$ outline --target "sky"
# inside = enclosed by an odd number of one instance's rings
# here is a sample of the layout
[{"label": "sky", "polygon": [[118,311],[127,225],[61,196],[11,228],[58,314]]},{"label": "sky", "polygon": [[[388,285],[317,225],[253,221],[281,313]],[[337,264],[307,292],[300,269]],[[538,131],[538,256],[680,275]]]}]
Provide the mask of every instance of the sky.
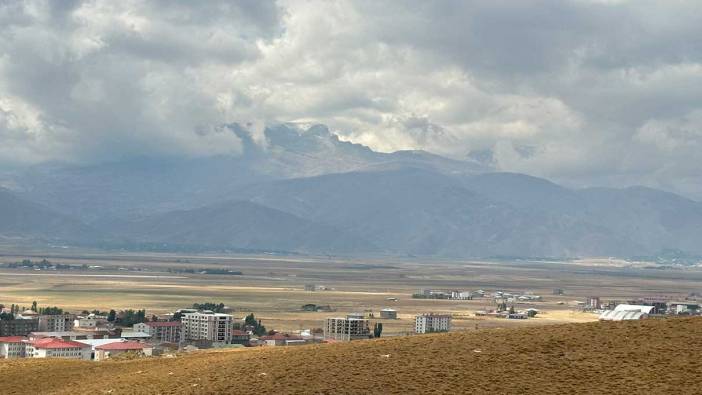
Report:
[{"label": "sky", "polygon": [[256,125],[291,122],[327,124],[341,139],[364,144],[378,151],[421,149],[455,158],[483,158],[500,170],[531,174],[574,186],[623,186],[640,184],[671,190],[702,201],[702,5],[697,1],[660,0],[442,1],[285,1],[32,1],[0,0],[0,165],[21,166],[57,161],[95,163],[130,156],[198,156],[240,154],[241,142],[222,125],[234,122]]}]

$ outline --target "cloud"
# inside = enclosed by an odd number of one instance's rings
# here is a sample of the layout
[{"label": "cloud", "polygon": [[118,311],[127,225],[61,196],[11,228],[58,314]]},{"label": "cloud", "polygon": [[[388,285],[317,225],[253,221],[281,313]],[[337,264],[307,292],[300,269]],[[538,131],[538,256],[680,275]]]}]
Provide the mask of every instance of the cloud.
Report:
[{"label": "cloud", "polygon": [[702,76],[701,9],[694,1],[458,1],[426,2],[343,1],[141,2],[85,1],[55,2],[47,1],[4,1],[0,10],[0,161],[9,163],[69,160],[88,162],[134,155],[196,155],[237,154],[242,148],[236,136],[217,126],[232,122],[255,125],[258,132],[265,123],[295,121],[325,123],[343,139],[367,144],[376,150],[423,149],[461,159],[475,152],[487,154],[500,169],[544,176],[576,186],[638,184],[663,187],[702,198],[701,176],[694,165],[702,160],[699,146]]}]

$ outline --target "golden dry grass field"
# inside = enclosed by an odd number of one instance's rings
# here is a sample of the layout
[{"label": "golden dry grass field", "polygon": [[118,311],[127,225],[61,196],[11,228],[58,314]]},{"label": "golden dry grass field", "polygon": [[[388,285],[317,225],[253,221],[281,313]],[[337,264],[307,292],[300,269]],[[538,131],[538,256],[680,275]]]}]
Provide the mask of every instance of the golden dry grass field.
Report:
[{"label": "golden dry grass field", "polygon": [[247,393],[274,394],[448,394],[470,393],[541,394],[642,394],[660,393],[675,394],[699,393],[702,386],[702,366],[699,362],[699,352],[702,347],[702,318],[671,318],[623,322],[602,322],[554,325],[538,328],[494,329],[309,346],[249,349],[241,351],[200,352],[168,358],[156,358],[125,361],[90,362],[47,360],[19,360],[0,363],[0,375],[3,379],[2,394],[224,394]]},{"label": "golden dry grass field", "polygon": [[[0,268],[0,303],[28,306],[35,300],[42,306],[58,306],[71,311],[146,308],[149,315],[169,312],[203,301],[224,302],[241,316],[250,312],[263,319],[266,327],[286,331],[321,327],[325,317],[369,310],[377,312],[389,306],[398,311],[399,320],[384,320],[384,336],[403,334],[412,331],[414,314],[425,312],[444,312],[454,314],[454,329],[475,329],[593,321],[597,315],[578,312],[575,303],[595,294],[606,299],[624,300],[641,296],[665,296],[671,298],[684,298],[689,292],[701,292],[702,271],[698,269],[658,270],[604,260],[569,262],[533,262],[521,261],[503,262],[451,261],[389,258],[347,259],[328,257],[230,256],[184,256],[168,254],[116,254],[73,252],[27,252],[23,254],[5,252],[0,258],[0,262],[13,262],[27,258],[34,260],[48,258],[50,262],[100,267],[85,271],[42,271]],[[495,307],[494,300],[487,298],[464,301],[411,299],[411,294],[421,288],[472,290],[504,290],[542,295],[545,301],[516,304],[517,309],[533,307],[543,311],[536,319],[524,320],[488,319],[471,315],[475,310]],[[241,276],[173,273],[168,270],[183,268],[222,268],[241,271]],[[332,306],[334,312],[302,312],[301,306],[309,303]],[[304,290],[305,284],[324,285],[332,290],[309,292]],[[553,288],[564,288],[565,295],[552,295]]]}]

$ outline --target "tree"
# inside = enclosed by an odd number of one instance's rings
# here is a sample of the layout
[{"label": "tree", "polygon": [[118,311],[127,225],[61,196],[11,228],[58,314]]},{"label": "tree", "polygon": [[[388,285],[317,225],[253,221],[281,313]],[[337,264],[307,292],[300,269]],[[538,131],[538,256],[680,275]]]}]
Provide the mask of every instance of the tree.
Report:
[{"label": "tree", "polygon": [[108,314],[107,319],[108,322],[114,322],[116,319],[116,311],[113,309],[111,309]]},{"label": "tree", "polygon": [[383,328],[383,324],[381,323],[376,323],[375,322],[373,334],[374,332],[374,337],[378,338],[381,337],[382,332]]},{"label": "tree", "polygon": [[32,304],[31,310],[35,312],[38,312],[38,308],[37,301],[33,301]]},{"label": "tree", "polygon": [[171,321],[181,321],[182,316],[182,312],[178,311],[174,313],[171,319]]},{"label": "tree", "polygon": [[514,306],[510,306],[509,310],[509,314],[514,314],[515,312]]}]

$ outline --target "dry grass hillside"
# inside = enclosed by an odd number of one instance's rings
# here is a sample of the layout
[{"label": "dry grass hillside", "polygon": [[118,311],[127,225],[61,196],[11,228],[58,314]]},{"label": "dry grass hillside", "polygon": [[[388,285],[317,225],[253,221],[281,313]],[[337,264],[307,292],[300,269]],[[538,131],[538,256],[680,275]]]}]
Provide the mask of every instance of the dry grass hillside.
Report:
[{"label": "dry grass hillside", "polygon": [[174,358],[148,359],[99,363],[43,360],[0,362],[1,392],[14,394],[141,393],[147,394],[196,393],[314,393],[355,394],[378,393],[554,393],[700,393],[702,389],[702,365],[699,360],[702,347],[702,318],[686,318],[635,322],[572,324],[545,327],[441,334],[339,344],[217,352],[202,352]]}]

